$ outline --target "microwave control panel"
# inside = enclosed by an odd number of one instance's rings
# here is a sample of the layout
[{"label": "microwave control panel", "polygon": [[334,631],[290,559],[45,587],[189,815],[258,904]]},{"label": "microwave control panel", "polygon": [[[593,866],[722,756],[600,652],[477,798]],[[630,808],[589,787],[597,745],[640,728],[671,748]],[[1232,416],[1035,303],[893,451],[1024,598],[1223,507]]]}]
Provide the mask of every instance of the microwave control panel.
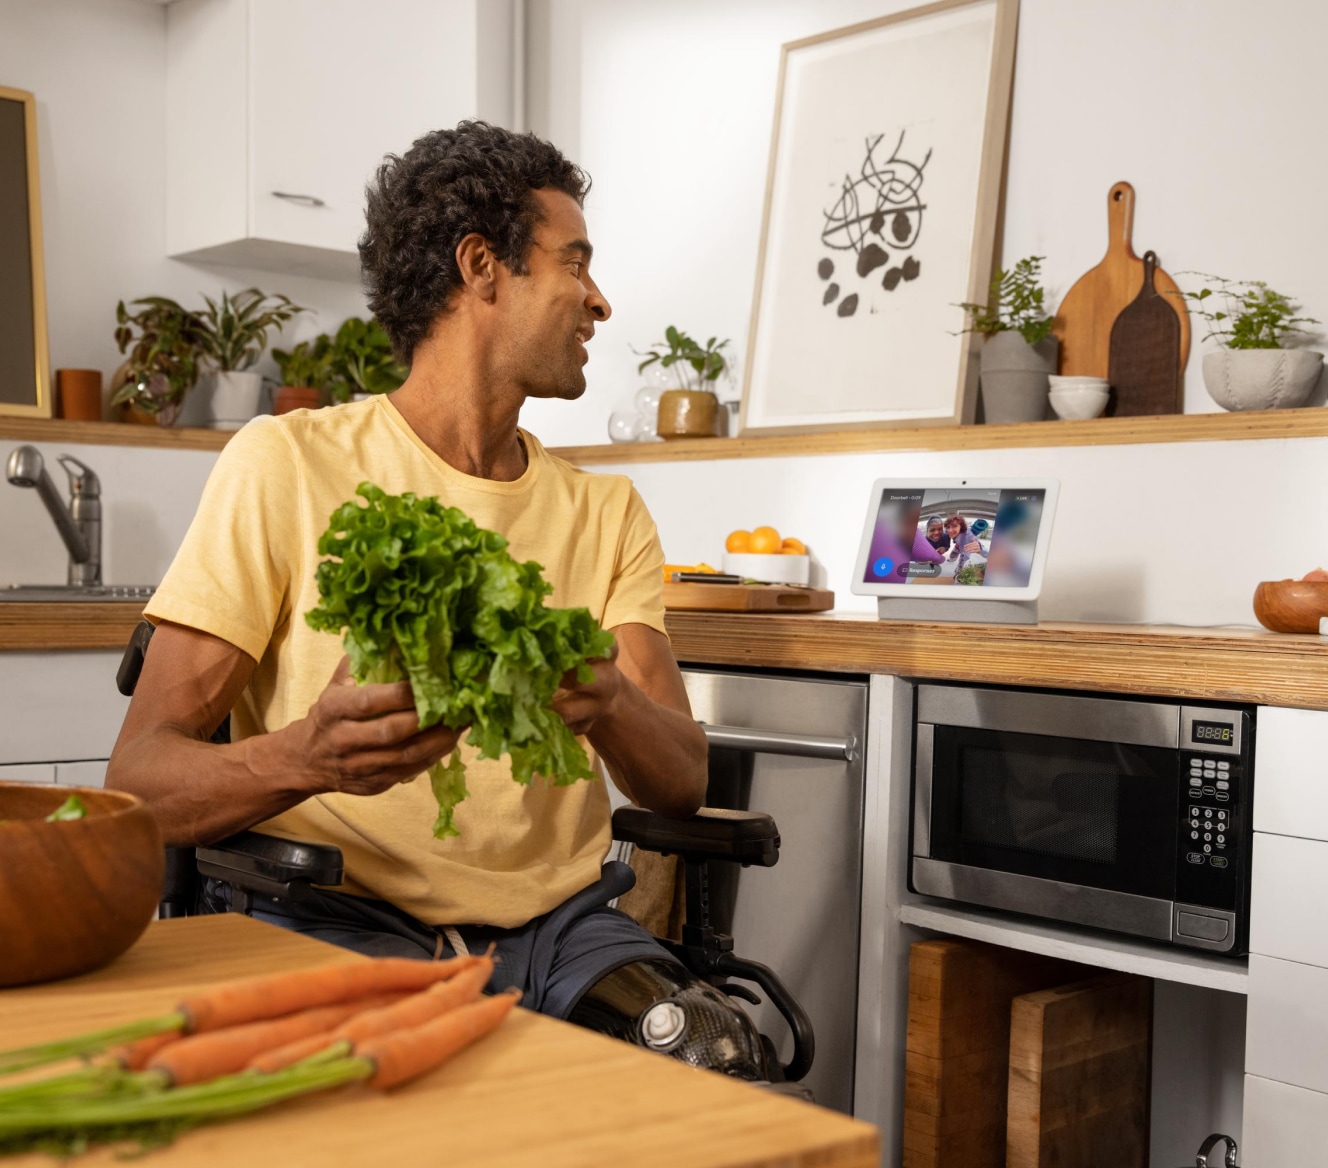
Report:
[{"label": "microwave control panel", "polygon": [[1187,903],[1231,910],[1237,908],[1238,873],[1248,862],[1246,820],[1247,799],[1244,741],[1248,737],[1246,715],[1239,711],[1212,711],[1209,718],[1194,717],[1188,720],[1180,758],[1181,811],[1178,836],[1177,899]]}]

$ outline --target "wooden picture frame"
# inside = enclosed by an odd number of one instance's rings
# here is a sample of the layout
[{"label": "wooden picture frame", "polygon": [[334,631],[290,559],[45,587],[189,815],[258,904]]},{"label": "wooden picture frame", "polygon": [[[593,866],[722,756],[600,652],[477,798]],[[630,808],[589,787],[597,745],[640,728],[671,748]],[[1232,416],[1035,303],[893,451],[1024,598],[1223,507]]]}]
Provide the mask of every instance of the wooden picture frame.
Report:
[{"label": "wooden picture frame", "polygon": [[47,332],[35,98],[30,92],[0,86],[0,415],[49,418],[53,412]]},{"label": "wooden picture frame", "polygon": [[985,302],[993,269],[1013,75],[1019,0],[941,0],[927,5],[783,45],[743,385],[740,432],[743,436],[972,423],[976,411],[979,337],[963,332],[962,301]]}]

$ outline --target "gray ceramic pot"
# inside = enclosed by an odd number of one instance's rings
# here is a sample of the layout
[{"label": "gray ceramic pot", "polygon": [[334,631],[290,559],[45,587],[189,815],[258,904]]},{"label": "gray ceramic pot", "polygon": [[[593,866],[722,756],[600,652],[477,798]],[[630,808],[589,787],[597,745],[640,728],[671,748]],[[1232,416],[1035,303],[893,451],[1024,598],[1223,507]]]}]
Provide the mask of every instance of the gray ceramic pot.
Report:
[{"label": "gray ceramic pot", "polygon": [[980,357],[981,390],[985,421],[992,424],[1037,421],[1049,416],[1049,376],[1056,368],[1059,345],[1058,339],[1050,336],[1031,347],[1017,331],[1007,330],[989,336],[983,344]]},{"label": "gray ceramic pot", "polygon": [[1231,411],[1299,407],[1307,402],[1317,384],[1324,356],[1316,351],[1268,349],[1239,350],[1222,349],[1205,354],[1202,365],[1204,383],[1210,395],[1218,404]]}]

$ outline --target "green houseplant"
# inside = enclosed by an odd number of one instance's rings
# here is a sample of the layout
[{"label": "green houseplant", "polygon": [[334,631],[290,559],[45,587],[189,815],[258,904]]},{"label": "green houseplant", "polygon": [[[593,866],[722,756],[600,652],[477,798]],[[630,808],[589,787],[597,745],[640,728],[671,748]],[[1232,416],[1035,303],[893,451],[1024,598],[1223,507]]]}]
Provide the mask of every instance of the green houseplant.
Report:
[{"label": "green houseplant", "polygon": [[729,343],[728,339],[721,341],[712,336],[703,346],[673,325],[665,329],[665,341],[652,345],[638,367],[639,373],[658,363],[660,370],[672,370],[678,381],[678,388],[665,390],[660,396],[658,406],[657,433],[664,438],[716,436],[718,420],[718,401],[714,391],[714,383],[728,367],[723,350]]},{"label": "green houseplant", "polygon": [[326,334],[321,334],[312,340],[301,341],[288,351],[273,349],[273,357],[278,367],[282,382],[274,400],[274,414],[280,414],[301,408],[315,409],[327,404],[331,379],[331,338]]},{"label": "green houseplant", "polygon": [[1196,272],[1186,272],[1208,282],[1198,290],[1179,293],[1210,328],[1203,340],[1216,340],[1221,348],[1205,354],[1202,365],[1205,386],[1214,400],[1228,410],[1290,408],[1305,405],[1317,383],[1323,363],[1322,353],[1288,347],[1289,342],[1309,336],[1303,325],[1320,323],[1312,317],[1298,315],[1298,304],[1261,281],[1236,281]]},{"label": "green houseplant", "polygon": [[123,300],[117,303],[115,338],[120,351],[129,357],[113,375],[111,402],[154,417],[159,425],[170,426],[176,421],[183,400],[198,380],[203,344],[203,323],[197,315],[170,298],[153,296],[131,301],[132,313]]},{"label": "green houseplant", "polygon": [[968,302],[957,305],[968,314],[968,324],[962,331],[979,333],[984,339],[980,357],[981,391],[986,421],[994,423],[1042,420],[1048,411],[1049,375],[1056,370],[1059,343],[1051,333],[1053,317],[1047,310],[1041,280],[1041,256],[1031,256],[1020,260],[1009,270],[998,269],[990,284],[987,305]]},{"label": "green houseplant", "polygon": [[201,345],[203,358],[214,370],[208,394],[204,394],[202,424],[219,429],[237,429],[257,413],[262,386],[261,374],[250,371],[266,348],[269,335],[306,310],[283,295],[267,295],[255,288],[248,288],[232,296],[223,291],[219,301],[204,296],[206,307],[196,314],[201,324]]},{"label": "green houseplant", "polygon": [[392,392],[403,383],[409,370],[396,361],[386,332],[377,320],[352,317],[344,321],[329,341],[327,357],[329,367],[328,390],[334,401],[345,402],[360,394],[376,394]]}]

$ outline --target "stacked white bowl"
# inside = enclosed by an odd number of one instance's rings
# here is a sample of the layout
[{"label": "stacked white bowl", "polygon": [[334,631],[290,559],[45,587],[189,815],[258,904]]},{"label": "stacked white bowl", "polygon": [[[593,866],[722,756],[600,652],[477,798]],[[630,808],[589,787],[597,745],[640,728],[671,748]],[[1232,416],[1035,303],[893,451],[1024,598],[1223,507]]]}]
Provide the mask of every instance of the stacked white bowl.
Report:
[{"label": "stacked white bowl", "polygon": [[1049,397],[1053,409],[1060,419],[1085,419],[1099,417],[1106,408],[1111,390],[1107,379],[1094,377],[1050,375],[1049,379],[1050,387]]}]

